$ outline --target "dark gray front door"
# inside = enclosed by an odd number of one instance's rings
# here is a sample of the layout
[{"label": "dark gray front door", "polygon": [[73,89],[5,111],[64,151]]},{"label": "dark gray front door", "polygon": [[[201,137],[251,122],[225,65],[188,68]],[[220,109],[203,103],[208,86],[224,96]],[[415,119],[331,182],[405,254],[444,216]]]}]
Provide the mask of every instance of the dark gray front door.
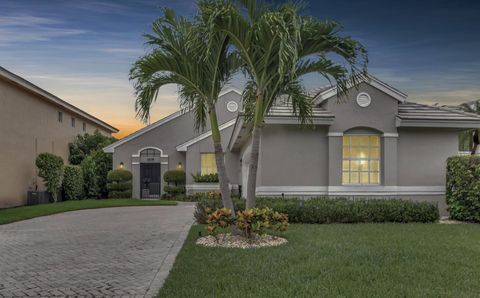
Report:
[{"label": "dark gray front door", "polygon": [[140,163],[141,198],[160,198],[161,182],[161,172],[160,163]]}]

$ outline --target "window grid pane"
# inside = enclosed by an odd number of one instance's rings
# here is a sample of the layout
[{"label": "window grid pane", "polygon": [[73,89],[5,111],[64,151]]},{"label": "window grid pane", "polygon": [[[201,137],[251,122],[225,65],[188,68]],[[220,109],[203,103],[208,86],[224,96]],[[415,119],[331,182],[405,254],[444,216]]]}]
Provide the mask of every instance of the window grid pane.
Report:
[{"label": "window grid pane", "polygon": [[380,184],[380,137],[375,135],[357,135],[353,136],[343,136],[342,161],[342,184],[359,185],[376,184]]},{"label": "window grid pane", "polygon": [[201,175],[214,174],[218,173],[217,172],[216,162],[214,153],[201,153]]}]

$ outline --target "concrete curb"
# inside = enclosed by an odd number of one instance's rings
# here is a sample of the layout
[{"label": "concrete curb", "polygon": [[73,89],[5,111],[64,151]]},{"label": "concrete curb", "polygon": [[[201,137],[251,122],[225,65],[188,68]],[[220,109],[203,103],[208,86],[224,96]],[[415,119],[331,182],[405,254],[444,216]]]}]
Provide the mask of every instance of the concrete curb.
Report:
[{"label": "concrete curb", "polygon": [[183,245],[183,244],[187,237],[191,227],[194,221],[192,217],[190,222],[184,225],[181,232],[170,248],[161,265],[155,275],[144,297],[147,298],[156,297],[164,283],[172,268],[176,258]]}]

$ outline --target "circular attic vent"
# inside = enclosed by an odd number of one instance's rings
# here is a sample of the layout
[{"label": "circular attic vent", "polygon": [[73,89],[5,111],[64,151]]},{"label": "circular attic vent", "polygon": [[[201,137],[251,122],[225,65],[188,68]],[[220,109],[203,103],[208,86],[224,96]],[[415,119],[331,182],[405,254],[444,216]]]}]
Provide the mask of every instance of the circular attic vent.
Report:
[{"label": "circular attic vent", "polygon": [[364,92],[362,92],[358,94],[356,99],[357,103],[360,107],[367,107],[369,106],[371,102],[371,98],[369,94]]},{"label": "circular attic vent", "polygon": [[233,101],[231,101],[227,103],[227,110],[232,113],[237,111],[238,110],[238,106],[237,102]]}]

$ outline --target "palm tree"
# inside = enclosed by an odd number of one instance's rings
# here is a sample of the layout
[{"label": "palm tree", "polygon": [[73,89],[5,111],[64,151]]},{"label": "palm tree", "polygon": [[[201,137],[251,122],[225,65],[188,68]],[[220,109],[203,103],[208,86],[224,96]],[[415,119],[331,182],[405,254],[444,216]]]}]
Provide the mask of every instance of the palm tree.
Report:
[{"label": "palm tree", "polygon": [[[202,24],[201,14],[192,21],[176,16],[173,10],[164,9],[164,16],[156,20],[153,24],[153,34],[145,35],[148,44],[154,47],[152,52],[140,58],[133,66],[130,73],[130,79],[134,81],[136,96],[135,108],[137,112],[137,117],[145,121],[149,121],[151,105],[156,101],[159,89],[168,84],[177,84],[182,111],[193,111],[195,122],[195,129],[205,128],[208,118],[211,127],[220,187],[224,207],[234,210],[234,206],[230,196],[229,181],[226,170],[216,109],[216,104],[221,90],[238,67],[238,60],[233,52],[228,50],[228,36],[224,33],[218,32],[210,36],[212,42],[207,45],[204,38],[206,28]],[[208,10],[208,2],[200,8]]]},{"label": "palm tree", "polygon": [[[322,22],[312,17],[302,17],[299,13],[299,6],[291,3],[284,4],[276,8],[269,7],[254,0],[239,1],[239,5],[219,0],[215,1],[217,7],[208,14],[212,37],[218,31],[227,33],[232,43],[243,62],[243,69],[247,76],[247,84],[243,95],[245,111],[248,120],[252,125],[252,144],[247,187],[246,208],[252,208],[255,204],[255,196],[260,136],[264,118],[268,113],[278,96],[285,95],[294,112],[302,124],[309,122],[313,105],[312,98],[305,94],[300,77],[309,73],[316,73],[336,82],[339,94],[345,94],[351,85],[355,85],[366,73],[367,58],[365,48],[352,39],[339,36],[340,26],[334,22]],[[343,63],[336,62],[326,57],[327,53],[339,55]],[[343,64],[347,64],[348,70]]]},{"label": "palm tree", "polygon": [[[475,155],[476,154],[479,143],[480,134],[478,129],[470,129],[466,131],[465,131],[460,134],[460,144],[463,145],[467,144],[471,151],[471,155]],[[478,114],[480,114],[480,100],[478,100],[471,103],[464,103],[460,105],[460,108],[466,112]]]}]

